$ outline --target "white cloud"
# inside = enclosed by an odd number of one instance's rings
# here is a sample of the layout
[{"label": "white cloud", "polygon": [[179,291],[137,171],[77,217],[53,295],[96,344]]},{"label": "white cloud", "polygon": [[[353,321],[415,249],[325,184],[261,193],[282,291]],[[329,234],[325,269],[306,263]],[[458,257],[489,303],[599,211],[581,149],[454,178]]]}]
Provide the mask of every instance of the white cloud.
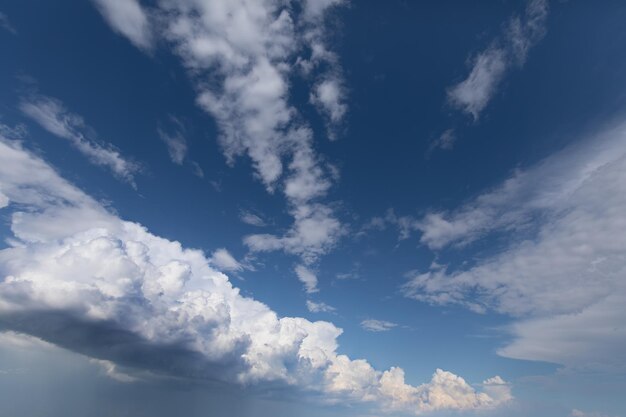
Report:
[{"label": "white cloud", "polygon": [[462,379],[450,373],[438,370],[429,383],[414,387],[405,384],[399,367],[383,373],[374,369],[364,360],[353,360],[337,353],[337,338],[343,331],[327,321],[312,322],[298,317],[280,317],[264,304],[241,295],[225,275],[211,268],[210,262],[201,251],[183,248],[180,243],[155,236],[139,224],[123,220],[110,213],[97,202],[63,179],[47,164],[14,142],[1,138],[0,143],[0,186],[9,201],[4,214],[9,215],[12,237],[0,252],[0,314],[5,330],[27,334],[95,359],[113,377],[130,382],[128,375],[119,372],[118,366],[158,375],[249,384],[274,382],[324,394],[325,398],[349,402],[370,401],[376,409],[388,409],[391,403],[407,412],[419,413],[442,409],[470,410],[491,408],[503,403],[498,397],[474,389]]},{"label": "white cloud", "polygon": [[[252,251],[281,250],[301,256],[305,262],[311,263],[333,246],[343,230],[331,208],[321,202],[331,185],[332,170],[321,164],[313,146],[312,130],[290,103],[290,80],[297,69],[306,67],[305,73],[313,79],[323,81],[314,83],[312,96],[335,125],[346,111],[343,83],[337,55],[328,49],[324,16],[343,1],[303,1],[301,9],[281,0],[163,0],[157,5],[162,28],[159,32],[182,60],[198,90],[197,104],[216,119],[219,131],[219,142],[229,164],[234,164],[236,158],[244,155],[250,158],[257,177],[270,193],[278,189],[284,192],[290,212],[294,217],[294,223],[284,235],[252,235],[245,240]],[[313,222],[319,223],[323,229],[321,233],[312,233],[308,226]],[[124,26],[125,20],[121,19],[112,27]]]},{"label": "white cloud", "polygon": [[392,329],[398,325],[392,322],[382,320],[370,319],[366,319],[361,322],[361,327],[365,330],[372,332],[379,332],[388,331]]},{"label": "white cloud", "polygon": [[19,105],[21,111],[51,133],[70,142],[78,151],[82,153],[94,164],[108,168],[117,177],[129,183],[134,186],[134,176],[140,169],[139,165],[123,157],[119,151],[112,144],[99,143],[89,138],[87,132],[92,131],[85,123],[82,117],[68,111],[60,100],[40,95],[36,95],[28,98],[23,98]]},{"label": "white cloud", "polygon": [[[176,165],[181,165],[186,157],[188,152],[188,148],[187,143],[181,131],[177,130],[172,133],[168,133],[158,127],[157,132],[161,140],[166,144],[170,158]],[[182,127],[178,122],[177,124]]]},{"label": "white cloud", "polygon": [[622,347],[626,341],[626,329],[622,325],[626,320],[626,287],[623,277],[626,272],[626,156],[626,125],[621,124],[567,148],[526,170],[521,170],[493,190],[479,196],[453,212],[431,214],[417,224],[423,232],[422,241],[434,249],[456,242],[468,243],[494,233],[500,233],[509,238],[509,247],[478,261],[475,265],[455,271],[439,268],[414,274],[404,288],[407,296],[420,300],[438,304],[460,303],[478,311],[488,308],[520,318],[509,327],[514,340],[498,352],[508,357],[555,362],[572,367],[623,367],[626,357]]},{"label": "white cloud", "polygon": [[506,52],[502,49],[495,47],[491,47],[477,55],[474,59],[472,70],[466,79],[448,90],[448,99],[453,106],[462,110],[472,115],[476,121],[481,111],[484,109],[494,94],[507,69]]},{"label": "white cloud", "polygon": [[381,390],[385,395],[388,408],[397,411],[409,409],[413,409],[417,415],[444,410],[472,410],[489,409],[505,403],[512,399],[509,386],[499,377],[494,377],[483,382],[484,389],[489,389],[498,395],[492,397],[485,392],[478,392],[473,388],[462,378],[449,372],[437,369],[430,382],[415,387],[405,383],[403,369],[394,367],[383,373],[381,379]]},{"label": "white cloud", "polygon": [[243,210],[245,211],[241,211],[240,216],[240,220],[244,223],[254,226],[258,227],[262,227],[266,226],[266,222],[259,216],[258,215],[248,211]]},{"label": "white cloud", "polygon": [[204,172],[201,167],[198,163],[194,161],[190,161],[193,173],[199,178],[204,178],[205,175]]},{"label": "white cloud", "polygon": [[294,224],[284,236],[278,236],[270,234],[259,234],[249,235],[244,238],[244,242],[252,251],[259,252],[281,250],[300,256],[308,264],[313,263],[320,256],[332,249],[336,243],[346,232],[344,227],[335,217],[331,209],[325,205],[319,204],[303,205],[293,208],[292,214],[295,220]]},{"label": "white cloud", "polygon": [[319,291],[317,287],[318,281],[317,277],[314,272],[302,265],[298,265],[295,269],[295,272],[298,278],[304,285],[307,293],[314,293]]},{"label": "white cloud", "polygon": [[220,248],[213,252],[210,260],[211,264],[216,266],[220,270],[225,271],[229,271],[234,272],[243,270],[243,265],[239,262],[224,248]]},{"label": "white cloud", "polygon": [[17,32],[15,28],[11,23],[5,13],[0,12],[0,28],[1,28],[15,35]]},{"label": "white cloud", "polygon": [[452,150],[457,139],[457,137],[454,129],[451,128],[446,130],[435,140],[431,144],[428,151],[429,153],[438,148],[444,150]]},{"label": "white cloud", "polygon": [[492,43],[487,49],[477,54],[472,60],[472,69],[466,79],[448,89],[447,96],[451,105],[471,115],[476,120],[494,95],[506,72],[513,66],[522,66],[526,60],[529,49],[541,39],[545,32],[545,23],[548,13],[548,4],[546,0],[530,0],[522,17],[515,17],[510,20],[503,35]]},{"label": "white cloud", "polygon": [[126,374],[120,371],[118,366],[113,362],[106,360],[94,359],[89,360],[100,367],[108,377],[120,382],[124,383],[128,383],[137,381],[137,378],[131,375]]},{"label": "white cloud", "polygon": [[148,15],[137,0],[92,0],[99,11],[113,30],[129,39],[136,47],[144,50],[148,50],[152,47],[153,41],[153,37]]},{"label": "white cloud", "polygon": [[602,413],[596,412],[585,412],[578,409],[573,409],[571,412],[571,417],[610,417],[607,415]]},{"label": "white cloud", "polygon": [[332,77],[328,77],[318,82],[313,88],[310,94],[310,102],[316,106],[327,118],[329,127],[328,132],[330,139],[336,139],[336,135],[334,129],[343,119],[347,111],[347,107],[345,100],[346,93],[340,77]]},{"label": "white cloud", "polygon": [[328,313],[333,312],[337,309],[323,302],[314,302],[310,300],[307,300],[306,303],[307,308],[310,312],[315,313],[326,312]]}]

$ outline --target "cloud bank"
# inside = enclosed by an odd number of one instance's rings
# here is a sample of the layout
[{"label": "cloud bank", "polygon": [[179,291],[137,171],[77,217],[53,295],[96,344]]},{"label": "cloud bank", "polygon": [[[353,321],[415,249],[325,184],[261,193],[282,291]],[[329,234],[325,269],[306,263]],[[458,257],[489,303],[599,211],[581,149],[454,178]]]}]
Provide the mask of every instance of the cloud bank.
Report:
[{"label": "cloud bank", "polygon": [[417,386],[406,384],[400,367],[380,373],[364,360],[353,360],[337,353],[337,338],[343,332],[329,322],[308,320],[296,317],[279,317],[264,304],[241,295],[225,275],[211,268],[209,261],[201,251],[183,248],[180,243],[155,236],[139,224],[122,220],[108,211],[96,201],[63,179],[44,161],[23,148],[19,142],[2,138],[0,142],[0,183],[3,211],[10,219],[11,237],[6,248],[0,251],[0,326],[4,329],[28,334],[103,362],[132,369],[149,370],[152,374],[239,384],[280,384],[323,393],[327,398],[369,402],[382,409],[399,409],[415,413],[444,409],[485,409],[500,405],[510,398],[508,386],[497,377],[484,383],[482,391],[478,391],[454,374],[437,369],[430,382]]}]

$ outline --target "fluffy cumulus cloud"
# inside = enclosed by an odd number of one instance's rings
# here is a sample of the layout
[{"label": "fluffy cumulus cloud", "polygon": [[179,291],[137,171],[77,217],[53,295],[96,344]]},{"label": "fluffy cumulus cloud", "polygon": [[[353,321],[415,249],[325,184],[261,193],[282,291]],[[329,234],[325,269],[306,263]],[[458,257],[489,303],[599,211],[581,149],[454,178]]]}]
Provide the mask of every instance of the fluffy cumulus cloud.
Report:
[{"label": "fluffy cumulus cloud", "polygon": [[437,304],[460,303],[478,311],[490,308],[519,318],[510,328],[514,340],[498,352],[502,355],[515,358],[548,361],[575,367],[598,367],[622,369],[626,359],[622,346],[626,343],[626,311],[622,307],[626,301],[626,285],[623,278],[626,271],[626,137],[626,125],[619,124],[563,150],[530,168],[519,171],[496,188],[479,196],[452,212],[434,212],[413,223],[422,233],[421,241],[435,250],[449,245],[468,244],[482,237],[498,234],[510,240],[508,247],[477,262],[471,267],[453,271],[440,266],[414,274],[404,288],[407,296]]},{"label": "fluffy cumulus cloud", "polygon": [[347,111],[347,106],[344,101],[345,92],[345,88],[340,77],[326,78],[320,81],[315,85],[310,94],[310,101],[319,108],[328,121],[328,126],[327,131],[330,139],[336,139],[336,130],[338,125],[340,125]]},{"label": "fluffy cumulus cloud", "polygon": [[77,150],[83,154],[94,164],[105,167],[111,171],[115,176],[129,183],[134,186],[134,176],[141,169],[138,164],[124,157],[113,145],[99,142],[90,137],[94,136],[92,129],[86,125],[82,117],[67,110],[60,100],[42,95],[33,95],[22,99],[19,105],[21,111],[49,132],[61,138],[68,140]]},{"label": "fluffy cumulus cloud", "polygon": [[[11,237],[0,253],[0,326],[3,330],[27,334],[93,358],[112,376],[130,383],[137,375],[174,376],[178,378],[210,379],[235,384],[273,383],[324,393],[325,397],[353,401],[367,401],[383,409],[392,407],[416,413],[442,409],[481,409],[495,407],[509,397],[489,393],[492,382],[486,381],[481,390],[476,390],[459,377],[439,369],[428,383],[415,387],[406,384],[399,367],[382,373],[363,360],[353,360],[337,353],[337,337],[343,332],[329,322],[308,320],[296,317],[280,317],[264,304],[241,295],[225,275],[211,268],[211,262],[201,251],[183,248],[180,243],[155,236],[139,224],[120,219],[92,198],[63,179],[45,162],[28,151],[18,142],[1,138],[0,143],[0,189],[5,199],[3,213],[9,220]],[[148,372],[119,374],[117,367]]]},{"label": "fluffy cumulus cloud", "polygon": [[545,24],[548,13],[548,0],[530,0],[522,17],[514,17],[509,21],[503,34],[497,39],[492,42],[488,48],[474,56],[472,60],[472,67],[466,79],[448,89],[447,93],[448,99],[451,105],[473,116],[476,121],[496,92],[499,85],[506,73],[512,67],[521,66],[525,63],[530,48],[542,38],[545,32]]},{"label": "fluffy cumulus cloud", "polygon": [[[245,242],[252,251],[281,250],[301,256],[305,263],[310,264],[333,247],[344,231],[332,207],[320,201],[330,188],[332,175],[322,163],[313,146],[313,132],[297,109],[289,103],[290,80],[297,72],[312,80],[311,102],[317,106],[332,126],[338,125],[346,112],[345,89],[337,56],[328,48],[324,17],[343,1],[310,1],[292,2],[280,0],[160,0],[152,12],[157,17],[153,21],[164,40],[180,58],[196,85],[198,105],[216,120],[220,132],[219,141],[228,162],[232,164],[239,156],[246,156],[252,161],[256,176],[270,193],[280,189],[285,196],[294,222],[283,234],[257,234],[246,237]],[[109,22],[115,30],[126,25],[125,19]],[[117,10],[117,1],[99,0],[110,8]],[[137,35],[126,34],[135,44]]]}]

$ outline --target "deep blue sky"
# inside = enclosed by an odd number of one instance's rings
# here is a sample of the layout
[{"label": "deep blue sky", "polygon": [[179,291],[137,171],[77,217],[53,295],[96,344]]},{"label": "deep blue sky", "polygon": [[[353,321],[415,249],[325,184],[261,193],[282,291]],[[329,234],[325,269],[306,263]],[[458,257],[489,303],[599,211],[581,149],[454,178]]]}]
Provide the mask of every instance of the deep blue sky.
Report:
[{"label": "deep blue sky", "polygon": [[[247,2],[267,8],[274,19],[283,11],[293,18],[292,51],[270,59],[271,65],[286,64],[280,75],[287,89],[277,100],[292,107],[289,125],[310,128],[310,142],[284,142],[278,155],[283,163],[282,175],[269,186],[249,149],[265,140],[246,129],[252,113],[272,105],[271,97],[247,114],[240,103],[223,115],[200,104],[203,92],[215,93],[223,107],[254,95],[245,89],[226,95],[229,76],[248,74],[272,51],[250,52],[237,34],[268,28],[227,23],[234,31],[215,29],[210,12],[199,33],[179,35],[170,27],[181,4],[216,4],[220,1],[185,1],[176,6],[150,1],[67,0],[55,2],[1,2],[0,120],[3,140],[22,141],[23,149],[41,159],[119,218],[144,225],[151,234],[203,251],[214,269],[223,271],[242,294],[262,302],[280,316],[329,321],[343,330],[337,351],[354,359],[364,358],[380,373],[395,365],[404,369],[407,384],[425,384],[437,367],[458,374],[481,392],[481,382],[497,374],[508,383],[514,398],[488,412],[502,415],[615,417],[626,413],[620,394],[625,388],[624,369],[612,367],[623,359],[624,324],[604,335],[585,332],[593,323],[580,318],[563,337],[575,346],[543,337],[536,326],[527,331],[515,327],[536,320],[555,320],[600,306],[612,296],[624,297],[622,240],[606,242],[596,220],[619,235],[625,226],[618,215],[621,202],[607,172],[622,161],[625,137],[620,131],[626,102],[626,5],[621,2],[477,2],[339,1],[314,18],[307,15],[308,2]],[[108,355],[52,342],[84,355],[74,360],[69,352],[33,353],[43,365],[36,371],[14,374],[14,369],[27,369],[32,358],[16,355],[15,346],[5,341],[0,352],[0,385],[21,385],[38,397],[37,404],[0,405],[0,415],[37,415],[49,405],[57,415],[94,415],[91,409],[108,405],[68,402],[40,395],[53,380],[47,376],[60,372],[70,388],[87,381],[114,403],[111,415],[144,414],[172,415],[173,411],[153,411],[155,397],[170,395],[183,411],[191,403],[180,395],[213,396],[222,389],[230,393],[212,403],[263,402],[263,406],[225,410],[244,417],[266,409],[277,415],[305,415],[302,410],[318,406],[320,415],[382,412],[386,400],[354,400],[349,409],[323,403],[329,388],[317,389],[300,405],[280,386],[268,394],[234,385],[179,387],[187,382],[157,382],[142,374],[132,383],[110,380],[84,358],[109,359]],[[310,206],[341,226],[320,245],[287,244],[265,251],[245,240],[252,234],[290,235],[302,221],[293,212]],[[289,164],[304,147],[313,155],[314,168],[322,172],[313,182],[330,184],[324,191],[297,199],[288,195]],[[519,250],[567,234],[574,240],[583,233],[587,251],[577,259],[553,260],[553,252],[516,261]],[[247,68],[224,54],[208,65],[201,53],[182,49],[203,31],[251,59]],[[78,142],[114,151],[133,166],[130,180],[78,146]],[[23,238],[11,225],[17,210],[39,211],[14,204],[1,209],[7,249]],[[179,164],[169,152],[164,135],[186,145]],[[327,103],[313,98],[324,80],[336,94]],[[45,125],[44,117],[56,118],[70,133],[65,135]],[[4,311],[3,327],[28,334]],[[263,220],[262,228],[241,221],[247,212]],[[315,41],[330,53],[318,59],[310,55]],[[291,130],[283,125],[270,129],[271,135],[289,137]],[[580,211],[589,217],[589,230],[581,217],[571,223],[567,215]],[[608,328],[626,316],[623,309],[606,319]],[[304,269],[317,279],[311,288],[297,272]],[[568,349],[561,360],[546,356],[553,348]],[[516,339],[528,344],[513,353],[504,352]],[[315,64],[308,74],[298,66],[299,57]],[[204,399],[186,413],[204,416]],[[608,266],[598,275],[589,265],[606,260]],[[449,147],[437,141],[448,131],[455,140]],[[331,106],[343,106],[336,120],[329,117]],[[244,146],[229,164],[227,150]],[[385,411],[404,413],[416,408],[411,405]],[[13,270],[3,266],[0,285]],[[220,261],[217,253],[227,253],[231,262]],[[0,394],[1,403],[10,404],[9,394]],[[581,294],[558,297],[572,288]],[[481,407],[459,407],[464,414]],[[428,222],[434,215],[447,224]],[[521,191],[506,191],[519,182]],[[448,236],[436,241],[430,233]],[[233,143],[223,138],[234,131]],[[594,351],[594,343],[609,347]],[[140,372],[127,362],[128,372]],[[514,48],[524,42],[525,53]],[[267,44],[278,42],[272,33]]]}]

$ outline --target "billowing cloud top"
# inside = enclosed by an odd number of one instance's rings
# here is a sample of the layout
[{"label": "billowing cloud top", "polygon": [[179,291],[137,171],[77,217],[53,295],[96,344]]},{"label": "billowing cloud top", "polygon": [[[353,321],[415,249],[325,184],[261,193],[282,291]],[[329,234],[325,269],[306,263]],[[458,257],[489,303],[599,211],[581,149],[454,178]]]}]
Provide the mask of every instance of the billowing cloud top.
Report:
[{"label": "billowing cloud top", "polygon": [[364,360],[353,360],[337,353],[337,338],[343,331],[329,322],[308,320],[296,317],[280,317],[264,304],[241,295],[225,275],[211,268],[209,261],[201,251],[183,248],[180,243],[156,237],[139,224],[120,219],[90,197],[63,179],[44,161],[23,148],[19,142],[2,138],[0,145],[0,194],[4,213],[10,212],[12,237],[9,246],[0,252],[0,323],[4,329],[26,333],[109,364],[182,378],[209,379],[235,384],[276,383],[320,392],[331,398],[374,402],[376,407],[396,409],[418,413],[441,409],[478,409],[495,407],[511,398],[508,385],[498,377],[485,381],[482,392],[478,392],[461,378],[451,373],[437,370],[430,382],[419,386],[407,385],[400,367],[380,373]]}]

